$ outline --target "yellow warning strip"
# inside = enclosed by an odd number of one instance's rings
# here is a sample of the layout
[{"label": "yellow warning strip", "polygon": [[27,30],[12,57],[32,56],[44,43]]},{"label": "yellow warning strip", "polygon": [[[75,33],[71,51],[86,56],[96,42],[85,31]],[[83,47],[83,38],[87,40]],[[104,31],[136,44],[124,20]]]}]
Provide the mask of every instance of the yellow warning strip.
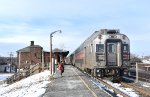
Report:
[{"label": "yellow warning strip", "polygon": [[[77,76],[80,78],[80,79],[88,89],[89,90],[90,90],[94,97],[99,97],[94,93],[96,92],[92,92],[94,91],[90,89],[90,88],[86,83],[81,77],[82,76]],[[73,69],[74,72],[78,75],[78,73]]]}]

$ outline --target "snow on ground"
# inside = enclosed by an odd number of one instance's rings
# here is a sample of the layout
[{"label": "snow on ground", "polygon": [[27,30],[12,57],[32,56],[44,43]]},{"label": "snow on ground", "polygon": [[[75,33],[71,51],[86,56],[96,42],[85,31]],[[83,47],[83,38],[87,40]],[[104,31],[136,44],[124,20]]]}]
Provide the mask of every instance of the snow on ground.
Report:
[{"label": "snow on ground", "polygon": [[[115,83],[113,83],[109,81],[105,80],[105,82],[106,82],[110,85],[118,89],[129,96],[130,97],[139,97],[138,93],[137,93],[133,90],[131,88],[127,88],[121,87],[121,84]],[[94,84],[95,84],[100,88],[113,95],[114,93],[114,91],[108,88],[104,85],[95,81],[91,80]],[[119,97],[124,97],[122,95],[118,94],[116,95]]]},{"label": "snow on ground", "polygon": [[13,73],[4,73],[0,74],[0,81],[5,80],[13,75]]},{"label": "snow on ground", "polygon": [[117,83],[113,83],[109,81],[104,81],[106,82],[112,86],[118,89],[129,96],[130,97],[139,97],[138,93],[133,90],[134,89],[129,88],[125,88],[120,85],[122,84]]},{"label": "snow on ground", "polygon": [[142,60],[143,64],[144,63],[150,64],[150,59],[146,60]]},{"label": "snow on ground", "polygon": [[144,87],[150,88],[150,83],[146,82],[140,82],[140,84]]},{"label": "snow on ground", "polygon": [[45,93],[46,89],[48,83],[50,83],[49,78],[50,73],[48,72],[50,71],[46,70],[45,71],[38,74],[33,75],[27,78],[21,80],[15,83],[10,85],[5,85],[7,84],[0,85],[0,97],[38,97]]}]

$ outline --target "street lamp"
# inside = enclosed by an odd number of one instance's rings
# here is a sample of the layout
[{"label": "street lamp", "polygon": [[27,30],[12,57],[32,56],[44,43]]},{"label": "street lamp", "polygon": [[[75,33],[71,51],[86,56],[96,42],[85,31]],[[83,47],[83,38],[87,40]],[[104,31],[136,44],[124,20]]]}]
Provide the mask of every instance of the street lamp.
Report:
[{"label": "street lamp", "polygon": [[52,32],[50,35],[50,75],[52,75],[52,40],[53,34],[57,32],[61,33],[63,31],[60,30],[59,30]]}]

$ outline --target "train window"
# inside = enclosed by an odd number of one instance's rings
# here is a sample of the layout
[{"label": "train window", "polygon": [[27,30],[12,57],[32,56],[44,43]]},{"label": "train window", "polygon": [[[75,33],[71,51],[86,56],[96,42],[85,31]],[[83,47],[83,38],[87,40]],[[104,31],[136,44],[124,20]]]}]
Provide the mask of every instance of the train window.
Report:
[{"label": "train window", "polygon": [[96,52],[104,52],[104,44],[96,44]]},{"label": "train window", "polygon": [[115,53],[115,44],[109,44],[108,48],[108,52],[111,53]]},{"label": "train window", "polygon": [[118,30],[109,30],[108,29],[107,34],[117,34],[118,32]]},{"label": "train window", "polygon": [[129,47],[128,44],[123,44],[123,51],[128,52],[129,51]]}]

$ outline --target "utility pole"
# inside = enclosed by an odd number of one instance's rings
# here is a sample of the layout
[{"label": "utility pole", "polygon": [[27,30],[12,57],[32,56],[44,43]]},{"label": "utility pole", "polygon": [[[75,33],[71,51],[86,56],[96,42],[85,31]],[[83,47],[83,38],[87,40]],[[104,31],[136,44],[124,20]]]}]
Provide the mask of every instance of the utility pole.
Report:
[{"label": "utility pole", "polygon": [[[52,71],[54,70],[51,68],[55,66],[54,65],[52,62],[52,40],[53,34],[57,32],[61,33],[61,30],[59,30],[52,32],[50,35],[50,75],[53,76],[52,72],[53,73]],[[52,65],[53,65],[54,66],[52,66]]]},{"label": "utility pole", "polygon": [[19,59],[18,57],[19,61],[19,72],[18,70],[20,76],[20,71],[21,59],[21,52],[19,50]]},{"label": "utility pole", "polygon": [[9,68],[11,73],[11,68],[13,60],[12,61],[13,55],[13,53],[11,51],[9,55],[10,55],[10,63]]},{"label": "utility pole", "polygon": [[42,49],[42,71],[44,71],[44,51]]}]

